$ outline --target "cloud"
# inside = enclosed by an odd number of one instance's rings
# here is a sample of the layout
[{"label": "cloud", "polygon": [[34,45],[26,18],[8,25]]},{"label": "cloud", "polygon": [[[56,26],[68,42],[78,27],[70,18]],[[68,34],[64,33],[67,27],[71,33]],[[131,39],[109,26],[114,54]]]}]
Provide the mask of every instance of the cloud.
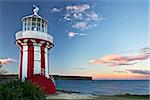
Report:
[{"label": "cloud", "polygon": [[73,16],[74,18],[79,19],[81,20],[83,16],[82,13],[74,13]]},{"label": "cloud", "polygon": [[71,26],[70,30],[71,28],[72,30],[72,28],[76,30],[76,32],[70,33],[67,33],[67,34],[69,37],[82,36],[86,34],[74,34],[77,32],[80,33],[80,31],[83,31],[97,26],[99,21],[104,20],[104,17],[98,15],[98,12],[97,14],[95,10],[94,12],[93,6],[94,8],[93,4],[83,3],[79,3],[81,4],[68,5],[62,8],[59,8],[55,7],[51,9],[51,12],[55,13],[60,12],[62,12],[58,14],[61,14],[59,18],[58,17],[58,21],[63,22],[64,24],[64,22],[69,25],[69,27]]},{"label": "cloud", "polygon": [[143,47],[145,48],[141,48],[140,51],[141,53],[145,53],[150,54],[150,47]]},{"label": "cloud", "polygon": [[13,58],[7,58],[5,59],[0,59],[0,65],[13,63],[17,62],[18,61]]},{"label": "cloud", "polygon": [[77,22],[73,25],[71,26],[74,28],[82,30],[87,29],[88,29],[88,25],[87,22]]},{"label": "cloud", "polygon": [[101,17],[99,18],[98,14],[97,14],[93,11],[91,10],[91,6],[88,4],[81,4],[79,5],[67,6],[65,7],[66,11],[66,13],[64,17],[64,20],[73,19],[77,21],[88,21],[88,23],[95,21],[98,22],[96,21],[103,20],[103,17]]},{"label": "cloud", "polygon": [[79,36],[85,36],[89,34],[81,33],[80,32]]},{"label": "cloud", "polygon": [[78,35],[78,33],[74,32],[69,32],[68,35],[69,38],[72,38]]},{"label": "cloud", "polygon": [[18,61],[13,58],[7,58],[5,59],[0,59],[0,75],[7,73],[7,70],[6,72],[3,65],[12,63],[16,63]]},{"label": "cloud", "polygon": [[147,48],[145,53],[145,51],[143,52],[142,53],[140,48],[140,53],[139,51],[138,55],[131,55],[127,56],[116,54],[106,55],[98,59],[93,59],[89,61],[91,64],[106,64],[110,66],[125,65],[131,65],[135,64],[139,61],[146,60],[150,58],[150,54],[149,51],[150,53],[149,48],[147,51]]},{"label": "cloud", "polygon": [[150,75],[150,70],[146,70],[136,69],[127,69],[123,71],[116,70],[113,72],[122,73],[129,73],[127,72],[138,74]]},{"label": "cloud", "polygon": [[[90,20],[94,21],[98,21],[99,20],[99,16],[94,12],[90,12],[92,13],[88,13],[87,16],[88,17],[87,20],[92,21]],[[102,18],[101,19],[102,21]]]},{"label": "cloud", "polygon": [[89,34],[87,34],[74,32],[68,32],[68,36],[69,38],[73,38],[77,36],[85,36]]},{"label": "cloud", "polygon": [[133,69],[128,69],[126,70],[132,73],[143,74],[150,75],[150,70],[145,70]]},{"label": "cloud", "polygon": [[90,9],[90,5],[88,4],[82,4],[78,5],[66,6],[66,10],[68,11],[75,12],[84,12],[86,10]]},{"label": "cloud", "polygon": [[87,68],[78,67],[75,69],[80,70],[85,70]]},{"label": "cloud", "polygon": [[114,72],[121,73],[126,73],[126,71],[119,71],[115,70]]},{"label": "cloud", "polygon": [[76,21],[81,20],[83,20],[83,14],[78,12],[77,14],[77,12],[75,13],[69,12],[71,13],[66,13],[63,18],[65,20],[63,21],[68,21],[68,19],[72,21],[78,20]]},{"label": "cloud", "polygon": [[61,11],[63,9],[61,8],[52,8],[51,11],[52,13],[56,13]]},{"label": "cloud", "polygon": [[71,18],[71,15],[69,14],[65,14],[64,18],[62,19],[67,20],[71,20],[70,16]]}]

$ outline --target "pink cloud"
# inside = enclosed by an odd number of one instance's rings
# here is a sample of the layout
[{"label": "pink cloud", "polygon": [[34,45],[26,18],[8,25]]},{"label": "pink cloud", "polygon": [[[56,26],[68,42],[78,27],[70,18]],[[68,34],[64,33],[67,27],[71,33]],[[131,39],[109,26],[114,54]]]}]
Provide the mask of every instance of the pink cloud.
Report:
[{"label": "pink cloud", "polygon": [[125,56],[117,54],[106,55],[98,59],[93,59],[89,61],[91,64],[106,64],[110,66],[125,65],[131,65],[135,64],[139,61],[146,60],[150,58],[150,55],[149,51],[144,51],[144,53],[142,52],[141,54],[141,52],[137,55]]},{"label": "pink cloud", "polygon": [[143,74],[150,75],[150,70],[145,70],[133,69],[128,69],[126,70],[132,73],[141,74]]},{"label": "pink cloud", "polygon": [[119,73],[128,73],[128,72],[136,74],[149,75],[150,75],[150,70],[146,70],[138,69],[127,69],[123,71],[117,70],[113,71]]},{"label": "pink cloud", "polygon": [[8,64],[13,63],[18,61],[12,58],[7,58],[5,59],[0,59],[0,64]]}]

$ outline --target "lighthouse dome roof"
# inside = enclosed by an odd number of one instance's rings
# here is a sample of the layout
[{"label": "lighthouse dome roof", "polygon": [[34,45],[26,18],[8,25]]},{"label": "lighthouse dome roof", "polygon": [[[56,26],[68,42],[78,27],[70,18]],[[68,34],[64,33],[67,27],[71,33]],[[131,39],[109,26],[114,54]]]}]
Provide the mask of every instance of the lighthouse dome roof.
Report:
[{"label": "lighthouse dome roof", "polygon": [[23,28],[22,26],[23,31],[38,31],[42,32],[47,33],[48,27],[48,21],[40,16],[38,14],[39,8],[36,6],[32,6],[34,7],[33,12],[33,14],[31,15],[26,16],[22,18],[22,24]]},{"label": "lighthouse dome roof", "polygon": [[36,15],[34,14],[30,15],[29,15],[22,18],[22,22],[24,19],[37,18],[41,19],[47,23],[48,23],[48,21],[39,15],[37,13]]}]

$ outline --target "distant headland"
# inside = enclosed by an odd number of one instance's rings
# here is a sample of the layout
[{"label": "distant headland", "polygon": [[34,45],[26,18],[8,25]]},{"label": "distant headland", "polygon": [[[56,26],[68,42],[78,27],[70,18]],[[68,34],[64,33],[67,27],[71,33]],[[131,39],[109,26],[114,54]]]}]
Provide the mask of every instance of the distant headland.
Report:
[{"label": "distant headland", "polygon": [[86,76],[71,76],[57,75],[51,75],[53,76],[55,80],[92,80],[92,77]]},{"label": "distant headland", "polygon": [[[92,77],[86,76],[72,76],[58,75],[51,75],[53,76],[55,80],[92,80]],[[14,79],[18,79],[18,74],[7,74],[3,75],[0,75],[0,81]]]}]

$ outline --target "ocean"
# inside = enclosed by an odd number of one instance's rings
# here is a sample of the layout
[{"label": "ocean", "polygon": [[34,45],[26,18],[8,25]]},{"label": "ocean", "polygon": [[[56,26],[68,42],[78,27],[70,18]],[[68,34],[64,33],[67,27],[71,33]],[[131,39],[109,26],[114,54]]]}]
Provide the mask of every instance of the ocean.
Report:
[{"label": "ocean", "polygon": [[82,94],[101,95],[117,95],[128,94],[145,95],[150,95],[150,81],[146,80],[56,80],[56,86],[57,90],[61,90],[74,92],[78,92]]}]

